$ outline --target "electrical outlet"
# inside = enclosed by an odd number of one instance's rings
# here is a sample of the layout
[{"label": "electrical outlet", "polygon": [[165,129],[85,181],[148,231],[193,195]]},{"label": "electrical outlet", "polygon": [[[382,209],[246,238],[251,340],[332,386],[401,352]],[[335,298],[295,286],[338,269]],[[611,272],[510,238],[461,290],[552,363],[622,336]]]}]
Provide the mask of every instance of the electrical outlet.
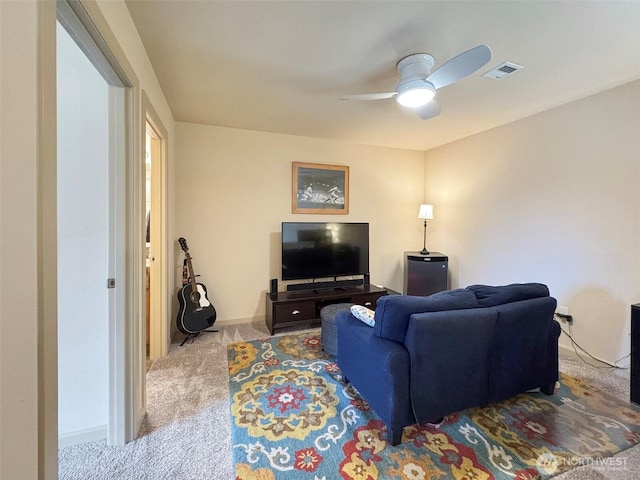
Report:
[{"label": "electrical outlet", "polygon": [[559,318],[561,322],[566,322],[570,324],[574,323],[573,322],[573,316],[569,314],[569,310],[568,307],[562,306],[558,306],[555,313],[558,318]]}]

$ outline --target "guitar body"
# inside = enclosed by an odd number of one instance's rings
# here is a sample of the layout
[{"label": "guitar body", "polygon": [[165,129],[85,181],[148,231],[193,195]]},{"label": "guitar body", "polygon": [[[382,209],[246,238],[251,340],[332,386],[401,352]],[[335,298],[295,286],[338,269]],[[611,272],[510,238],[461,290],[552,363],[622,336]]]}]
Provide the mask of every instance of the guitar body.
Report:
[{"label": "guitar body", "polygon": [[193,292],[192,282],[183,286],[177,296],[179,304],[179,309],[176,322],[178,330],[184,334],[195,334],[212,326],[216,319],[216,311],[212,304],[208,301],[206,287],[200,283],[196,283],[196,291],[194,296]]}]

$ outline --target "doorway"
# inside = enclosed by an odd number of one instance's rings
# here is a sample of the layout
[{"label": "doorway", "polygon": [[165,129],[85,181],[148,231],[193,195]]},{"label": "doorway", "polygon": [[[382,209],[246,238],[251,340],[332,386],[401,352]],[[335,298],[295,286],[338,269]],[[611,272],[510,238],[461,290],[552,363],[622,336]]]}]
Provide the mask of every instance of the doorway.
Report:
[{"label": "doorway", "polygon": [[108,122],[109,86],[62,26],[57,23],[57,138],[58,306],[58,423],[60,447],[107,437],[108,409],[108,347],[107,336],[110,311],[109,293],[105,283],[108,276],[110,219],[108,198],[109,178],[109,126]]},{"label": "doorway", "polygon": [[166,190],[167,186],[167,132],[145,93],[142,92],[142,103],[145,116],[145,197],[146,219],[145,266],[147,273],[147,310],[146,314],[147,366],[154,360],[167,354],[170,343],[170,299],[167,294],[168,289],[167,250]]},{"label": "doorway", "polygon": [[[73,361],[89,370],[88,366],[98,361],[105,366],[106,375],[101,375],[99,388],[93,390],[100,399],[98,412],[89,416],[84,425],[78,425],[61,444],[79,443],[106,436],[109,445],[121,445],[134,439],[145,413],[144,365],[136,354],[140,351],[144,357],[144,346],[139,327],[143,314],[144,271],[138,262],[144,255],[140,240],[143,231],[134,227],[142,223],[144,207],[137,199],[137,194],[143,192],[143,175],[136,162],[142,149],[138,132],[132,125],[139,125],[139,91],[135,74],[122,54],[98,6],[93,2],[58,0],[56,4],[56,19],[84,57],[102,79],[107,92],[100,125],[105,143],[84,155],[95,156],[97,164],[89,176],[78,174],[88,160],[78,159],[78,170],[72,171],[70,182],[82,185],[99,178],[103,189],[100,195],[106,207],[86,208],[87,212],[106,218],[106,227],[101,230],[99,243],[103,256],[98,260],[101,270],[91,281],[91,289],[101,293],[106,302],[100,309],[107,321],[102,323],[102,336],[91,330],[91,315],[84,314],[75,319],[88,335],[100,337],[100,352],[88,352]],[[89,389],[77,388],[77,396],[68,395],[62,408],[87,413],[89,400],[84,395]],[[77,292],[89,287],[76,274],[73,298],[83,301],[84,297]],[[76,345],[58,345],[58,353],[72,351],[83,338],[75,338]],[[84,87],[84,76],[78,73],[73,80],[78,90]],[[68,279],[58,278],[57,286],[62,296]],[[78,208],[84,206],[82,195],[77,195],[72,199]],[[66,231],[59,226],[58,244],[64,243]],[[87,220],[82,220],[79,230],[86,235],[82,224],[94,220],[89,214]],[[71,103],[69,108],[80,110],[84,105]],[[75,89],[71,88],[67,94],[74,95]]]},{"label": "doorway", "polygon": [[151,185],[151,173],[153,166],[153,161],[151,147],[151,141],[155,133],[147,121],[145,133],[145,210],[146,214],[145,231],[145,258],[146,282],[146,317],[145,328],[146,350],[146,366],[148,371],[151,363],[150,339],[151,335],[151,278],[150,273],[152,260],[151,249],[151,227],[150,223],[152,190]]}]

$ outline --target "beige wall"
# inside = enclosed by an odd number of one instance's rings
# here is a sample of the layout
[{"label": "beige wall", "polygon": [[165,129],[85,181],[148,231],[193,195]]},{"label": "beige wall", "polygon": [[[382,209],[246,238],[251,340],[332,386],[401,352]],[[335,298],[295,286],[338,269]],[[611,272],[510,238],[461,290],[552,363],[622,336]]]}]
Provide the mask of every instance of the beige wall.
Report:
[{"label": "beige wall", "polygon": [[[422,225],[417,217],[418,207],[423,201],[424,158],[422,152],[349,144],[310,138],[182,123],[176,123],[176,156],[179,167],[176,172],[176,235],[185,237],[193,256],[194,268],[209,291],[209,298],[217,309],[219,322],[255,318],[263,319],[265,314],[265,295],[271,278],[280,278],[280,233],[282,221],[341,221],[370,223],[370,266],[372,283],[384,285],[396,290],[402,290],[402,251],[422,248]],[[343,165],[350,166],[350,213],[346,215],[308,215],[291,213],[291,164],[295,161]],[[179,247],[174,239],[176,276],[180,279],[182,256]]]},{"label": "beige wall", "polygon": [[[532,281],[547,283],[560,305],[568,307],[575,320],[573,330],[575,340],[596,356],[611,361],[629,353],[629,305],[640,300],[640,81],[625,85],[426,152],[425,186],[426,198],[435,205],[437,214],[431,230],[432,246],[451,255],[452,288],[477,283],[497,284]],[[561,343],[568,346],[568,337],[562,336]]]},{"label": "beige wall", "polygon": [[39,364],[42,352],[38,347],[42,298],[38,287],[39,267],[38,235],[39,231],[38,156],[39,137],[38,126],[38,7],[35,2],[0,2],[0,266],[0,478],[10,480],[37,478],[37,473],[43,471],[38,440],[43,431],[39,406],[43,381]]},{"label": "beige wall", "polygon": [[[0,428],[0,479],[8,480],[57,479],[57,390],[56,337],[55,204],[55,2],[0,2],[0,265]],[[138,77],[140,87],[145,90],[169,131],[171,143],[173,134],[173,118],[123,2],[104,1],[100,4],[109,25],[115,31],[118,41]],[[16,329],[16,318],[20,322],[19,335]]]}]

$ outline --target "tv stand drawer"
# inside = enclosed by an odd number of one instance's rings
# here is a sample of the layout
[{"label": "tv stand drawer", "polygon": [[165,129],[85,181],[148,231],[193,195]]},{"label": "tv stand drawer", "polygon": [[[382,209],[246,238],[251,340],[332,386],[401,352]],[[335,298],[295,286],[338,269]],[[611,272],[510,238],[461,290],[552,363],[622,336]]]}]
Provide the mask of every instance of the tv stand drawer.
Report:
[{"label": "tv stand drawer", "polygon": [[315,305],[313,302],[294,302],[296,303],[280,304],[274,305],[274,313],[279,323],[301,321],[316,318]]}]

